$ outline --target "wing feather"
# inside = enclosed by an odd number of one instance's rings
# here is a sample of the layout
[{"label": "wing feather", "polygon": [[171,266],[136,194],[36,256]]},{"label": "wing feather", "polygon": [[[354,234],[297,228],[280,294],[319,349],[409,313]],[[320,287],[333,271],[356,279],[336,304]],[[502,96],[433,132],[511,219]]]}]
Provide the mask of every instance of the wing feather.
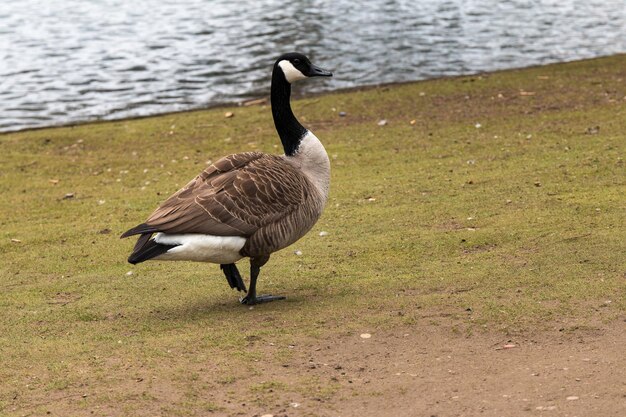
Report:
[{"label": "wing feather", "polygon": [[306,178],[286,161],[283,157],[253,152],[249,152],[225,157],[211,165],[157,208],[145,223],[152,230],[173,234],[190,233],[198,233],[222,236],[231,235],[249,237],[258,230],[291,214],[306,200]]}]

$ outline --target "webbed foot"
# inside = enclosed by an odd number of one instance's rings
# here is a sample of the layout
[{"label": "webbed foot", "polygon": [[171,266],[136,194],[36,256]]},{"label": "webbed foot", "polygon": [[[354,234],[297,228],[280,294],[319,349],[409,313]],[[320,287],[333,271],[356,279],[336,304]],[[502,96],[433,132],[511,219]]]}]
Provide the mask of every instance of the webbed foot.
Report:
[{"label": "webbed foot", "polygon": [[248,294],[240,299],[240,303],[244,305],[253,305],[286,299],[286,296],[280,296],[266,295],[256,296]]}]

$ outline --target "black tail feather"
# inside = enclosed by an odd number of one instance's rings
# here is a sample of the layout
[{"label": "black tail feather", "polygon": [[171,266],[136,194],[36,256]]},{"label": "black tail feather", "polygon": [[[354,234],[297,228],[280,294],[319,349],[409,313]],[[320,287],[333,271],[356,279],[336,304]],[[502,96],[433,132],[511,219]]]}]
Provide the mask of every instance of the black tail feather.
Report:
[{"label": "black tail feather", "polygon": [[128,258],[128,262],[132,264],[136,264],[156,257],[166,252],[170,249],[175,247],[178,245],[168,245],[160,244],[151,239],[151,233],[143,234],[138,240],[133,252]]},{"label": "black tail feather", "polygon": [[130,229],[121,235],[120,238],[123,238],[139,234],[144,234],[148,233],[151,234],[158,231],[154,226],[151,226],[145,223],[142,223]]},{"label": "black tail feather", "polygon": [[147,234],[142,234],[138,239],[133,249],[133,253],[137,252],[145,245],[152,235],[151,233],[145,233]]}]

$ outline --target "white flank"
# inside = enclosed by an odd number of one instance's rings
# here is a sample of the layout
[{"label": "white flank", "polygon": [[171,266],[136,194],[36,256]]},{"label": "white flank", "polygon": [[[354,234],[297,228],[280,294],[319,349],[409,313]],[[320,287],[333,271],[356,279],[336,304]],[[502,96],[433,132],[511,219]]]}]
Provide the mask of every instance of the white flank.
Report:
[{"label": "white flank", "polygon": [[302,72],[295,68],[291,62],[287,60],[281,60],[278,65],[282,70],[284,74],[286,79],[290,84],[298,80],[307,78]]},{"label": "white flank", "polygon": [[186,234],[172,235],[161,233],[157,233],[153,239],[158,243],[169,245],[179,245],[153,259],[162,260],[181,260],[227,264],[234,263],[242,258],[239,252],[246,242],[246,238],[235,236],[218,236],[199,234]]}]

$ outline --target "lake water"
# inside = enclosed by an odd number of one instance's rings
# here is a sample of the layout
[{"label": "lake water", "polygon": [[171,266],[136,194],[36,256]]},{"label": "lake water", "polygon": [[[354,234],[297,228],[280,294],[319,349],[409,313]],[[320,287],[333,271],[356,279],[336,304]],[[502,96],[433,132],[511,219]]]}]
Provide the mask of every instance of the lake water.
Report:
[{"label": "lake water", "polygon": [[0,2],[0,131],[7,131],[96,119],[113,119],[202,107],[268,95],[272,60],[282,52],[297,50],[308,54],[315,63],[336,73],[333,79],[303,84],[298,91],[326,91],[341,88],[469,73],[607,55],[626,51],[626,2],[605,0],[511,0],[507,1],[437,0],[406,1],[288,0],[24,0]]}]

